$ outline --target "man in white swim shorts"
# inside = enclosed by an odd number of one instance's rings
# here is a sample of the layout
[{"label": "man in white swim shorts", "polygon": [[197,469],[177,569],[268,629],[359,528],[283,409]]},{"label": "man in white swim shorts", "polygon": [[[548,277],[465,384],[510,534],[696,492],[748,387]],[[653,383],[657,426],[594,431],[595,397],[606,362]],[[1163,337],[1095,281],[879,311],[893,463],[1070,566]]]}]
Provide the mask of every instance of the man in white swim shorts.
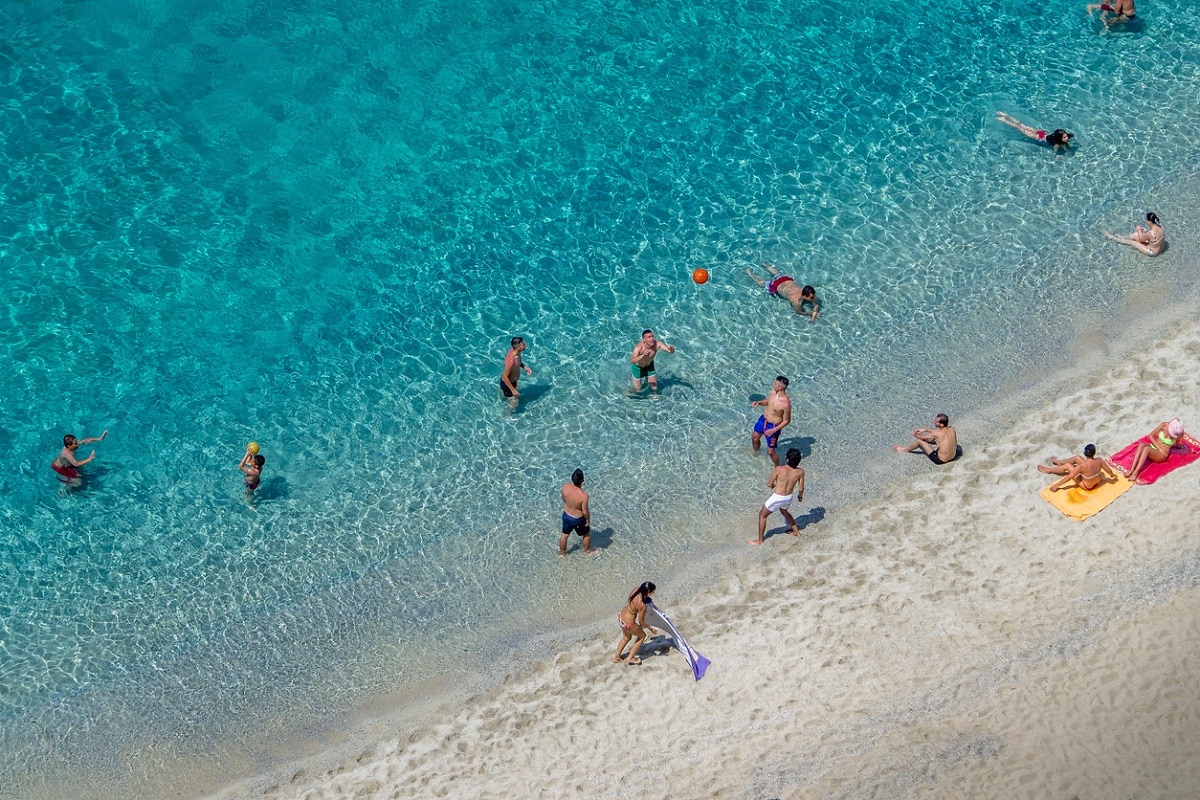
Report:
[{"label": "man in white swim shorts", "polygon": [[798,449],[792,448],[785,453],[785,464],[775,467],[766,485],[773,492],[760,510],[758,517],[758,538],[747,540],[750,545],[761,545],[765,539],[765,529],[767,520],[771,514],[777,511],[781,513],[791,528],[790,534],[799,538],[800,533],[795,520],[788,510],[793,500],[793,492],[797,491],[795,500],[802,500],[804,491],[804,470],[800,468],[801,454]]}]

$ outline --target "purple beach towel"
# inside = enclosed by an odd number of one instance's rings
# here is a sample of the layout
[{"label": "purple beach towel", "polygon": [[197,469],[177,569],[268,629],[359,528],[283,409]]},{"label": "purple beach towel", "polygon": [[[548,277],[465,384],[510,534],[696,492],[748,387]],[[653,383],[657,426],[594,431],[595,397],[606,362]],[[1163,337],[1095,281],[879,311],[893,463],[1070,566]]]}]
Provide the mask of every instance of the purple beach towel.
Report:
[{"label": "purple beach towel", "polygon": [[673,644],[684,656],[692,670],[696,681],[700,680],[704,675],[710,661],[689,645],[685,639],[677,630],[666,615],[648,598],[644,620],[647,625],[665,630]]}]

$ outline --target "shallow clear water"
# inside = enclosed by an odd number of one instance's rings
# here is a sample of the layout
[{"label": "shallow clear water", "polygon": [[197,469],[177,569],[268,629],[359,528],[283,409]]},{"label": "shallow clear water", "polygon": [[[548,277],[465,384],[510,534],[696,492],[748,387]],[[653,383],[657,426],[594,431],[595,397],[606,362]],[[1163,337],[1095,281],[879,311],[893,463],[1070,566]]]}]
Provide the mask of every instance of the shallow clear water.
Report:
[{"label": "shallow clear water", "polygon": [[[592,3],[552,9],[526,3],[107,2],[10,3],[0,9],[0,360],[0,737],[8,785],[27,790],[64,763],[105,765],[118,781],[133,770],[123,756],[156,743],[163,764],[231,739],[265,738],[327,722],[352,699],[416,683],[441,669],[425,655],[458,647],[469,662],[488,657],[535,604],[583,608],[727,533],[726,517],[756,505],[765,470],[748,456],[749,400],[781,372],[791,377],[797,421],[792,430],[831,497],[854,476],[820,458],[851,437],[873,448],[937,408],[963,414],[1068,334],[1056,321],[1066,307],[1113,313],[1143,265],[1099,240],[1099,227],[1128,230],[1149,198],[1172,197],[1164,222],[1196,199],[1170,179],[1194,172],[1200,21],[1189,3],[1148,2],[1139,28],[1103,34],[1078,3]],[[557,562],[558,487],[576,465],[586,470],[603,560]],[[819,290],[825,315],[811,325],[754,286],[744,271],[766,259]],[[48,467],[64,432],[93,436],[108,428],[82,491],[64,496]],[[627,355],[645,326],[679,349],[660,358],[661,397],[627,397]],[[512,335],[529,339],[523,405],[510,415],[496,396],[499,367]],[[1001,108],[1040,127],[1075,130],[1077,151],[1060,158],[992,120]],[[236,465],[247,440],[259,441],[268,460],[257,511],[246,508]],[[951,354],[961,386],[930,354]],[[699,288],[688,277],[701,265],[713,279]]]}]

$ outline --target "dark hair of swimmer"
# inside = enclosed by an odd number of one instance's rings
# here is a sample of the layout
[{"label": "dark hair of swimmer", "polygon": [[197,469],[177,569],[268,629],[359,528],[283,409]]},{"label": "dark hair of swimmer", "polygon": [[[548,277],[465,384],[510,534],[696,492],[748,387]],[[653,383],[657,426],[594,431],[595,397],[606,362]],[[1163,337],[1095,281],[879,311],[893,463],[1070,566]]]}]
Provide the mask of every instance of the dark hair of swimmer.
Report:
[{"label": "dark hair of swimmer", "polygon": [[1052,146],[1063,145],[1068,145],[1075,135],[1063,129],[1057,129],[1047,136],[1045,141]]},{"label": "dark hair of swimmer", "polygon": [[512,348],[516,348],[520,344],[524,342],[523,337],[516,336],[512,338],[510,343]]},{"label": "dark hair of swimmer", "polygon": [[643,583],[629,595],[628,600],[631,601],[636,596],[641,595],[643,602],[647,601],[652,593],[656,590],[656,586],[653,582],[647,581]]},{"label": "dark hair of swimmer", "polygon": [[1083,455],[1087,458],[1094,458],[1096,451],[1096,445],[1088,443],[1083,450]]},{"label": "dark hair of swimmer", "polygon": [[815,289],[810,285],[805,285],[801,290],[801,298],[808,298],[815,297]]},{"label": "dark hair of swimmer", "polygon": [[258,454],[253,457],[253,459],[257,467],[261,468],[265,463],[265,456]]},{"label": "dark hair of swimmer", "polygon": [[1152,224],[1159,225],[1159,219],[1155,213],[1151,212],[1147,212],[1146,216],[1146,220]]},{"label": "dark hair of swimmer", "polygon": [[646,334],[653,334],[653,333],[652,329],[645,329],[642,333],[643,338]]},{"label": "dark hair of swimmer", "polygon": [[787,388],[789,384],[789,379],[781,375],[776,377],[775,381],[782,383],[785,388]]},{"label": "dark hair of swimmer", "polygon": [[77,442],[76,436],[68,434],[63,437],[63,441],[64,447],[70,447]]},{"label": "dark hair of swimmer", "polygon": [[949,425],[949,419],[947,415],[943,413],[941,413],[935,416],[935,424],[939,425],[944,427]]},{"label": "dark hair of swimmer", "polygon": [[574,486],[579,487],[582,483],[584,479],[584,475],[583,471],[579,467],[572,473],[571,480]]},{"label": "dark hair of swimmer", "polygon": [[794,448],[792,448],[787,451],[785,458],[786,462],[790,468],[796,468],[799,464],[802,458],[800,451]]}]

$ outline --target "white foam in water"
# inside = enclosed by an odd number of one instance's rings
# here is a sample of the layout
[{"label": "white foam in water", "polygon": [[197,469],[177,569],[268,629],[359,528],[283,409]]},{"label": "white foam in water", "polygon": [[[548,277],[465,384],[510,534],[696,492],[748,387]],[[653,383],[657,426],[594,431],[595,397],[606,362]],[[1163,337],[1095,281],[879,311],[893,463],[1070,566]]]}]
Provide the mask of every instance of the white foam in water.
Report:
[{"label": "white foam in water", "polygon": [[[1125,298],[1148,282],[1182,281],[1170,253],[1152,263],[1103,242],[1100,228],[1126,229],[1155,209],[1180,247],[1197,156],[1189,134],[1200,83],[1175,65],[1200,36],[1194,7],[1159,3],[1137,29],[1103,34],[1079,3],[1032,7],[773,3],[671,7],[418,5],[401,11],[364,4],[305,10],[281,3],[180,6],[46,4],[6,9],[0,93],[4,127],[0,220],[5,302],[0,347],[9,374],[0,389],[0,746],[11,755],[0,776],[19,796],[37,796],[73,769],[111,777],[88,796],[116,796],[183,762],[212,782],[273,757],[269,743],[338,727],[342,709],[443,677],[469,681],[483,662],[529,648],[528,610],[549,602],[564,609],[563,630],[643,578],[669,579],[722,542],[741,543],[761,497],[767,461],[749,454],[750,401],[788,374],[796,417],[782,444],[805,451],[810,505],[832,514],[871,479],[887,443],[938,411],[968,416],[1031,370],[1051,369],[1086,318],[1125,312]],[[601,560],[555,559],[560,485],[578,465],[586,471]],[[63,497],[47,466],[65,432],[92,436],[107,428],[84,491]],[[745,277],[766,260],[818,289],[823,318],[810,324]],[[659,357],[660,396],[628,396],[628,353],[647,326],[679,350]],[[528,339],[522,406],[510,414],[498,397],[499,369],[511,335]],[[1075,153],[1059,156],[992,120],[997,110],[1078,135]],[[257,511],[246,509],[236,463],[252,438],[268,458]],[[713,278],[701,287],[689,277],[701,265]]]}]

